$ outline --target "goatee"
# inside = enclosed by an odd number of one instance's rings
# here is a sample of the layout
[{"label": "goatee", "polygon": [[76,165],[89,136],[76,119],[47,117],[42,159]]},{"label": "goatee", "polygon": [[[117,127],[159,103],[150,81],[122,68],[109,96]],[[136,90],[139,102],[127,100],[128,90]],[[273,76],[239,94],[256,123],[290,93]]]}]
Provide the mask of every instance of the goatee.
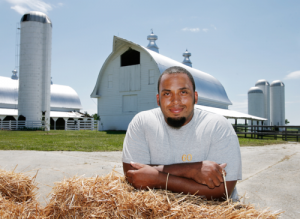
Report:
[{"label": "goatee", "polygon": [[183,125],[186,121],[186,117],[173,118],[169,117],[167,119],[167,124],[171,126],[171,127],[178,128],[182,127]]}]

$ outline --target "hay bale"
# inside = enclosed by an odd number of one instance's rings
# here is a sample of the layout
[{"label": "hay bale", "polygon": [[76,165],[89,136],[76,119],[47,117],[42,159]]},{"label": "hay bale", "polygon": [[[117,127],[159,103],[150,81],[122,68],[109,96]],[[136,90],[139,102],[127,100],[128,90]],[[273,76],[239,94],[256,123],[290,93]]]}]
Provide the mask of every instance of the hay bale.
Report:
[{"label": "hay bale", "polygon": [[62,182],[58,182],[52,190],[51,199],[44,211],[44,217],[49,218],[136,218],[258,218],[276,218],[282,213],[273,213],[267,210],[260,211],[255,209],[253,205],[244,205],[239,203],[208,201],[204,200],[197,196],[174,193],[161,190],[137,191],[127,183],[124,176],[118,176],[113,173],[106,175],[107,176],[90,178],[75,177],[66,179]]},{"label": "hay bale", "polygon": [[36,199],[37,183],[36,185],[35,180],[36,176],[31,178],[21,173],[17,173],[13,171],[6,171],[0,169],[0,218],[32,218],[41,218],[40,215],[42,212],[39,204]]},{"label": "hay bale", "polygon": [[36,174],[35,176],[31,178],[21,173],[17,173],[13,171],[9,171],[1,170],[0,168],[0,193],[2,197],[8,200],[16,202],[26,202],[26,201],[35,199],[36,195],[37,188],[37,184],[35,182]]}]

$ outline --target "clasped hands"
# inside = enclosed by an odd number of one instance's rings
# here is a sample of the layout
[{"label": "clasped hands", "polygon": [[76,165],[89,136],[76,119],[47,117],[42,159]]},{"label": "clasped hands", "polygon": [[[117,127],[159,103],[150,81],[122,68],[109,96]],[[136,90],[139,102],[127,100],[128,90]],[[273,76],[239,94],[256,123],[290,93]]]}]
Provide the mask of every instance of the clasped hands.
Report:
[{"label": "clasped hands", "polygon": [[128,170],[126,175],[128,182],[138,189],[158,188],[166,182],[166,177],[162,177],[161,175],[165,175],[165,173],[170,173],[168,174],[183,177],[189,179],[191,179],[200,184],[207,185],[211,189],[220,186],[221,183],[223,183],[223,177],[222,172],[224,171],[226,175],[226,173],[224,169],[227,164],[218,164],[212,161],[204,161],[200,162],[192,163],[169,165],[165,166],[151,166],[143,164],[131,162],[131,166],[135,169],[133,170]]}]

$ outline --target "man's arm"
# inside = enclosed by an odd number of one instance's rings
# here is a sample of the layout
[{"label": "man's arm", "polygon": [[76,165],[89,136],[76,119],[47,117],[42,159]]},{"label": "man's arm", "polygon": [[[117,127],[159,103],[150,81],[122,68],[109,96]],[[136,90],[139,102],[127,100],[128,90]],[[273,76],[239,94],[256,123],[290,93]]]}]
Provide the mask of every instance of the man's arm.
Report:
[{"label": "man's arm", "polygon": [[[155,168],[147,165],[145,165],[139,169],[132,167],[131,164],[123,163],[124,174],[126,175],[128,182],[132,184],[136,189],[140,189],[155,188],[166,189],[167,173],[161,172]],[[211,189],[206,185],[200,184],[192,179],[176,176],[170,174],[168,178],[167,189],[178,193],[191,194],[195,194],[200,196],[204,196],[208,199],[219,199],[221,200],[225,198],[226,191],[225,193],[224,183],[220,183],[220,185],[215,187]],[[230,181],[226,183],[229,197],[230,196],[236,184],[236,181]]]}]

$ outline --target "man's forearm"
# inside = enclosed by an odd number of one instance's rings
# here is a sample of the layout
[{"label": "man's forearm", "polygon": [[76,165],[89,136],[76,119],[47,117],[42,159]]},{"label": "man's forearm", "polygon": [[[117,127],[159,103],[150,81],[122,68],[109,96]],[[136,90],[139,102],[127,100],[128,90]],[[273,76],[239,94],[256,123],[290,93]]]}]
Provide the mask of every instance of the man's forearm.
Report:
[{"label": "man's forearm", "polygon": [[[201,196],[205,196],[208,200],[213,199],[218,199],[221,201],[226,199],[226,193],[224,185],[224,183],[221,183],[220,186],[216,187],[212,189],[208,188],[208,186],[200,184],[191,179],[189,179],[172,175],[169,174],[168,181],[167,180],[167,174],[162,172],[157,180],[158,184],[157,184],[156,188],[167,189],[173,192],[188,194],[193,194]],[[236,184],[236,181],[228,181],[226,183],[228,191],[228,196],[230,196],[231,195]]]},{"label": "man's forearm", "polygon": [[195,163],[185,163],[168,165],[158,166],[159,169],[158,170],[162,172],[172,174],[172,175],[181,177],[190,178],[190,179],[192,178],[193,170],[197,168],[197,166],[202,165],[202,162],[199,162]]}]

